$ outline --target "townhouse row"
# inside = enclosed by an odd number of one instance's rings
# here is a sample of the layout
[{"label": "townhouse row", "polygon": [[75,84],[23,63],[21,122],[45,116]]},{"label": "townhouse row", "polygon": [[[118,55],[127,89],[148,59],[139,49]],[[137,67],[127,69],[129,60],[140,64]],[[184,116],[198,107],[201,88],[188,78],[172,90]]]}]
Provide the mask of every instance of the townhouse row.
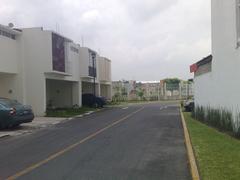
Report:
[{"label": "townhouse row", "polygon": [[111,91],[112,87],[111,78],[111,61],[104,57],[99,56],[97,52],[86,47],[82,47],[70,39],[53,31],[45,30],[41,27],[33,28],[25,28],[17,29],[6,26],[0,25],[0,97],[15,99],[22,103],[31,105],[34,111],[37,116],[43,116],[45,113],[48,107],[71,107],[75,105],[82,107],[82,94],[91,93],[111,99]]}]

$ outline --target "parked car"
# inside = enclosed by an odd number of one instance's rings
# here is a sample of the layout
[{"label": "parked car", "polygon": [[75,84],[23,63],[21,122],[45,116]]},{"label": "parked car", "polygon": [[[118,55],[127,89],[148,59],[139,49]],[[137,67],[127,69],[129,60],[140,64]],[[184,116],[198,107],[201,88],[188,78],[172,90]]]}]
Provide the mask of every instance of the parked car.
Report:
[{"label": "parked car", "polygon": [[14,127],[18,126],[23,123],[25,123],[32,122],[34,118],[34,114],[30,106],[23,105],[18,102],[15,100],[13,100],[5,98],[0,98],[0,127],[1,129],[6,128]]},{"label": "parked car", "polygon": [[194,109],[194,100],[192,99],[185,101],[184,105],[185,111],[190,112],[192,112]]},{"label": "parked car", "polygon": [[92,107],[102,108],[105,104],[106,106],[106,99],[103,97],[98,97],[92,94],[83,94],[82,97],[82,102],[83,106],[87,106]]}]

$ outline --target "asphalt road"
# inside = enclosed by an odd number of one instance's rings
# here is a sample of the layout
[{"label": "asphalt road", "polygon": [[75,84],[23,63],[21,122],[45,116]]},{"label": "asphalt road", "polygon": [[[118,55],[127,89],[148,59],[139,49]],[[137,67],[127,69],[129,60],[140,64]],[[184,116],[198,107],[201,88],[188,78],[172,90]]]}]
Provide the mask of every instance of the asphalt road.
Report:
[{"label": "asphalt road", "polygon": [[166,180],[186,180],[191,179],[188,163],[186,149],[184,143],[184,136],[178,107],[175,105],[153,104],[136,105],[125,108],[116,108],[104,110],[86,117],[77,119],[40,131],[35,134],[0,140],[0,179],[4,179],[8,178],[12,179],[33,180],[59,180],[63,179],[96,180]]}]

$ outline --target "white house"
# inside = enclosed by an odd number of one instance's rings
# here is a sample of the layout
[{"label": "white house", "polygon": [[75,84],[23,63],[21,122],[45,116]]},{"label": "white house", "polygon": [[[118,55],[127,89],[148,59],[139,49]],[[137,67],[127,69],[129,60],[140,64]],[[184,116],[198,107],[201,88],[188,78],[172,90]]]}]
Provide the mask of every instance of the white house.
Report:
[{"label": "white house", "polygon": [[121,80],[117,81],[113,81],[112,84],[112,96],[114,101],[122,101],[133,100],[137,100],[138,96],[137,98],[136,83],[136,81],[134,80],[128,80],[130,81],[124,80]]},{"label": "white house", "polygon": [[[99,55],[95,51],[85,47],[79,49],[80,57],[80,75],[82,83],[83,88],[83,92],[84,94],[89,93],[94,93],[99,96],[100,95],[100,91],[99,72]],[[94,88],[94,84],[95,82],[95,86]]]},{"label": "white house", "polygon": [[195,64],[191,66],[191,71],[195,73],[195,100],[196,106],[207,107],[218,109],[226,109],[232,112],[233,116],[234,125],[239,126],[240,121],[239,117],[240,109],[240,86],[238,83],[238,78],[240,77],[240,73],[239,69],[240,65],[240,0],[212,0],[212,56],[207,57]]},{"label": "white house", "polygon": [[[40,116],[44,115],[48,106],[61,107],[70,107],[74,105],[81,106],[82,102],[81,98],[83,93],[92,93],[94,78],[96,82],[96,96],[101,94],[100,82],[99,78],[100,74],[99,73],[105,70],[99,69],[100,59],[98,54],[94,51],[87,48],[81,47],[70,39],[52,31],[45,30],[42,28],[30,28],[14,29],[6,26],[0,25],[0,97],[5,97],[15,99],[24,104],[28,104],[32,106],[35,114]],[[111,72],[111,66],[108,66],[108,71]],[[107,82],[111,87],[111,81]],[[107,80],[111,80],[110,76]],[[106,75],[111,76],[111,74]]]},{"label": "white house", "polygon": [[100,95],[107,98],[107,99],[112,100],[112,87],[111,64],[111,60],[105,57],[99,57],[99,73],[100,91]]}]

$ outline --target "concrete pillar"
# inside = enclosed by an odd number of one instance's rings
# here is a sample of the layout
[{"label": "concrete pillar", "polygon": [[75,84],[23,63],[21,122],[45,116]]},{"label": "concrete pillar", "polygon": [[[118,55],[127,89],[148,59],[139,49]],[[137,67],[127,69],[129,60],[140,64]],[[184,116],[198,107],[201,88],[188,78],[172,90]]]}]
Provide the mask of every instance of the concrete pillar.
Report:
[{"label": "concrete pillar", "polygon": [[108,88],[108,94],[109,100],[113,101],[112,100],[112,85],[109,85]]},{"label": "concrete pillar", "polygon": [[73,105],[78,105],[80,108],[82,105],[82,84],[80,80],[79,82],[77,82],[73,83],[72,94],[72,99]]},{"label": "concrete pillar", "polygon": [[47,105],[46,98],[46,82],[45,78],[41,78],[37,81],[32,81],[28,83],[26,83],[26,94],[28,95],[26,98],[26,103],[23,104],[31,105],[33,109],[35,115],[38,116],[43,116],[45,115],[46,107],[47,109],[46,103]]},{"label": "concrete pillar", "polygon": [[96,96],[100,96],[101,94],[101,92],[100,83],[96,83]]}]

